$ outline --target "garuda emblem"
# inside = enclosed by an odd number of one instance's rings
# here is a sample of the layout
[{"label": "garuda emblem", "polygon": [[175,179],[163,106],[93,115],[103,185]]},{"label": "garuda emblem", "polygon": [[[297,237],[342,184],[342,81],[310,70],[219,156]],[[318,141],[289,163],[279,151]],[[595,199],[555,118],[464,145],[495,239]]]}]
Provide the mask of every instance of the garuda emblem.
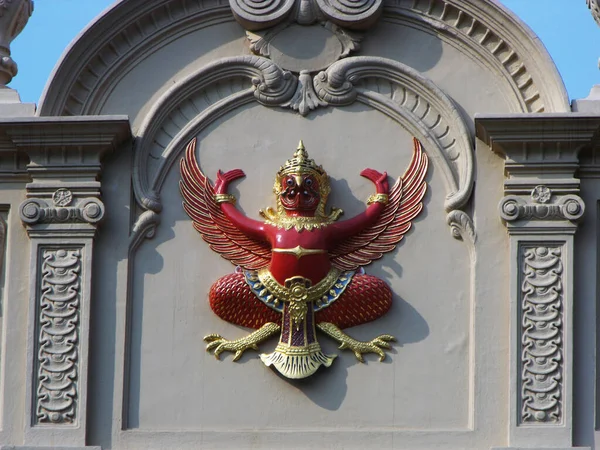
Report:
[{"label": "garuda emblem", "polygon": [[362,363],[364,353],[376,353],[382,361],[393,337],[385,334],[366,342],[355,340],[341,330],[372,321],[384,315],[392,305],[392,291],[383,280],[365,273],[361,268],[394,249],[411,227],[411,222],[422,211],[428,161],[419,141],[415,139],[412,159],[405,173],[390,190],[386,174],[372,169],[364,169],[360,174],[374,183],[377,192],[368,198],[366,211],[350,219],[337,221],[342,211],[336,208],[326,211],[330,186],[328,174],[310,158],[301,141],[296,153],[280,168],[275,180],[276,207],[260,212],[264,220],[258,221],[247,217],[235,207],[235,197],[227,192],[229,183],[246,175],[238,169],[224,173],[219,170],[214,187],[197,164],[195,139],[188,144],[185,156],[181,161],[181,192],[184,198],[183,207],[193,221],[193,226],[212,249],[238,267],[234,273],[219,278],[210,288],[209,301],[213,312],[230,323],[254,329],[248,336],[235,340],[228,340],[217,334],[206,335],[207,351],[213,351],[217,358],[225,351],[234,352],[234,362],[248,349],[258,350],[258,344],[279,332],[279,342],[274,352],[259,355],[266,366],[273,366],[287,378],[304,378],[313,374],[322,365],[329,367],[336,356],[324,354],[317,340],[317,329],[338,341],[341,349],[350,349]]}]

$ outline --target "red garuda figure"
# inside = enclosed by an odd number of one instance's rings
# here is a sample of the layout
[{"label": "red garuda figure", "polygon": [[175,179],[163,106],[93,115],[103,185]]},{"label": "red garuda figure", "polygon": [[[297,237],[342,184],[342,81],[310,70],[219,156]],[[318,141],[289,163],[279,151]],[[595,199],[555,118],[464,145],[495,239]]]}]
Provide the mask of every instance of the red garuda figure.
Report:
[{"label": "red garuda figure", "polygon": [[324,355],[316,338],[316,328],[341,343],[340,349],[350,349],[362,363],[364,353],[377,353],[382,361],[394,338],[389,335],[381,335],[368,342],[357,341],[341,330],[372,321],[384,315],[392,305],[392,291],[383,280],[365,273],[361,268],[395,248],[411,226],[411,222],[422,210],[428,161],[419,141],[414,138],[414,152],[406,173],[389,190],[387,174],[371,169],[362,170],[361,175],[374,183],[377,192],[370,196],[364,212],[348,220],[337,221],[343,211],[335,208],[326,213],[326,204],[330,189],[328,174],[310,158],[301,142],[293,157],[279,169],[274,186],[278,207],[260,212],[265,221],[249,219],[235,207],[235,197],[226,191],[230,182],[244,176],[244,172],[238,169],[223,173],[219,170],[215,186],[211,184],[198,165],[195,154],[196,139],[189,144],[181,164],[183,207],[193,221],[193,226],[214,251],[238,266],[235,273],[220,278],[212,285],[209,295],[210,306],[217,315],[228,322],[257,330],[242,339],[228,340],[216,334],[206,335],[207,351],[213,351],[217,359],[223,351],[235,352],[234,362],[248,349],[258,350],[259,343],[280,331],[280,339],[274,353],[260,355],[262,361],[289,378],[304,378],[314,373],[321,365],[330,366],[336,355]]}]

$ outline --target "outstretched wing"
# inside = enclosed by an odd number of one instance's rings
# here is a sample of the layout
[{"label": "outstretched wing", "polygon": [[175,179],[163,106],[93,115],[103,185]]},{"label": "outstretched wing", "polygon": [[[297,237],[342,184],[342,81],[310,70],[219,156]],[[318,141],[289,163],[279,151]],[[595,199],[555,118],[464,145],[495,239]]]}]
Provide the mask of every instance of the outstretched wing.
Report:
[{"label": "outstretched wing", "polygon": [[185,154],[180,163],[181,175],[180,190],[184,199],[183,208],[193,221],[193,226],[214,251],[234,264],[246,269],[258,269],[267,265],[270,261],[271,251],[268,243],[255,240],[247,236],[237,229],[222,211],[220,206],[214,199],[214,189],[210,182],[201,170],[195,157],[196,137],[187,146]]},{"label": "outstretched wing", "polygon": [[338,244],[329,255],[333,266],[343,270],[353,270],[382,257],[384,253],[392,251],[410,229],[414,218],[423,210],[423,198],[427,188],[426,177],[428,166],[428,159],[422,148],[421,143],[415,138],[412,160],[404,175],[396,181],[389,194],[389,201],[377,222],[359,233]]}]

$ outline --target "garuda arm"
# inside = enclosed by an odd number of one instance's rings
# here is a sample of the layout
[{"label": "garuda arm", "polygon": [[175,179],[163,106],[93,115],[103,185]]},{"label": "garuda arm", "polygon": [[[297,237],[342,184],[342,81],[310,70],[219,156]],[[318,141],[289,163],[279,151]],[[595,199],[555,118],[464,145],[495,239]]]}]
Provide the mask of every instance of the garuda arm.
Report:
[{"label": "garuda arm", "polygon": [[[423,209],[423,200],[427,187],[425,179],[427,174],[428,160],[419,141],[414,139],[413,155],[409,166],[404,174],[389,191],[387,203],[380,202],[370,205],[363,215],[340,224],[345,228],[339,232],[345,234],[345,238],[339,241],[330,253],[331,264],[342,270],[353,270],[368,264],[394,249],[411,227],[412,222]],[[341,343],[340,348],[352,350],[362,363],[362,353],[377,353],[382,361],[385,356],[384,349],[390,348],[388,342],[394,339],[389,335],[381,335],[368,342],[358,341],[349,336],[333,323],[321,322],[316,325],[320,330]],[[377,177],[375,182],[378,194],[386,187],[381,181],[382,177]],[[371,179],[373,173],[366,177]],[[358,231],[352,235],[348,233]]]}]

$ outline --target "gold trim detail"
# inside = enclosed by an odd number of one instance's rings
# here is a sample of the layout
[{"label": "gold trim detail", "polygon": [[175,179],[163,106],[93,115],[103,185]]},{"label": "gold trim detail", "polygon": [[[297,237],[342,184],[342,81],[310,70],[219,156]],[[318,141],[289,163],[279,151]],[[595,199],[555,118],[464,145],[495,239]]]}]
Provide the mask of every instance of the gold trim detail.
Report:
[{"label": "gold trim detail", "polygon": [[380,203],[384,204],[384,205],[389,203],[389,198],[388,194],[378,193],[377,194],[373,194],[367,198],[367,205],[370,205],[374,203]]},{"label": "gold trim detail", "polygon": [[337,355],[327,355],[323,353],[318,343],[314,343],[307,347],[292,349],[286,346],[279,344],[274,352],[269,354],[260,354],[261,361],[268,367],[273,366],[284,376],[291,379],[302,379],[314,374],[321,365],[329,368]]},{"label": "gold trim detail", "polygon": [[328,252],[323,249],[310,249],[304,248],[299,245],[293,248],[273,248],[272,251],[276,253],[291,254],[295,255],[297,259],[299,259],[304,256],[312,255],[317,254],[324,254]]},{"label": "gold trim detail", "polygon": [[[277,199],[277,205],[276,209],[269,207],[259,212],[267,224],[287,230],[294,228],[299,232],[305,229],[309,231],[327,226],[336,221],[343,212],[340,208],[331,208],[329,214],[326,213],[326,203],[331,190],[329,178],[325,170],[321,166],[316,164],[314,160],[310,158],[301,140],[298,148],[291,159],[287,160],[277,173],[273,189]],[[290,175],[312,174],[318,180],[319,186],[320,201],[313,217],[305,217],[289,216],[284,208],[280,198],[281,190],[281,183],[283,176]]]},{"label": "gold trim detail", "polygon": [[[343,214],[343,210],[338,208],[331,208],[330,214],[327,216],[318,215],[313,217],[291,216],[287,216],[285,212],[276,212],[273,208],[269,207],[264,210],[259,210],[259,214],[265,219],[265,223],[273,226],[287,230],[294,228],[298,231],[305,229],[309,231],[327,226],[333,223]],[[278,196],[278,204],[280,202]]]},{"label": "gold trim detail", "polygon": [[228,203],[235,204],[236,202],[236,198],[234,195],[230,194],[215,194],[214,197],[215,202],[219,204],[222,203]]},{"label": "gold trim detail", "polygon": [[[257,275],[261,283],[276,297],[280,300],[290,302],[298,298],[299,290],[297,282],[301,278],[310,284],[310,280],[299,277],[294,277],[286,280],[286,286],[281,285],[272,275],[267,267],[257,270]],[[339,268],[332,267],[327,275],[323,279],[313,286],[307,287],[305,294],[302,294],[303,298],[302,302],[313,302],[319,300],[326,295],[338,279],[342,272]],[[292,292],[295,288],[296,292]]]}]

